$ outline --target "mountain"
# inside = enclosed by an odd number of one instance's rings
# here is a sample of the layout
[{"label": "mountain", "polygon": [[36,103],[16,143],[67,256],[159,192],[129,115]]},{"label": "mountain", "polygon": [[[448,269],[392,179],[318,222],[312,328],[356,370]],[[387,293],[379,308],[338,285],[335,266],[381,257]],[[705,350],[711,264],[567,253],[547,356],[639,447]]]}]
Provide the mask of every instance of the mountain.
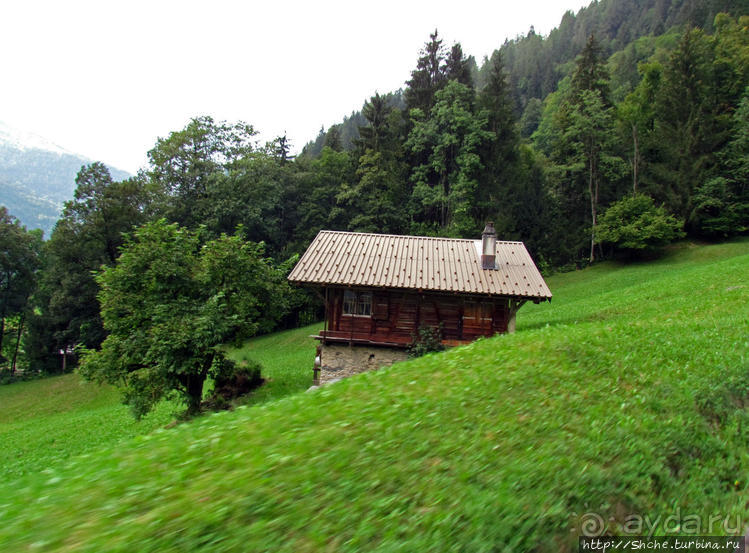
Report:
[{"label": "mountain", "polygon": [[[545,37],[535,33],[532,27],[528,33],[506,41],[497,49],[501,53],[518,113],[523,113],[531,99],[542,100],[556,89],[558,81],[568,73],[576,57],[583,49],[589,37],[593,34],[599,42],[606,57],[625,48],[640,37],[662,35],[672,28],[700,27],[710,34],[713,30],[713,23],[717,13],[726,12],[736,17],[747,14],[749,6],[748,0],[594,0],[576,14],[569,10],[557,26]],[[650,56],[641,53],[641,58],[630,51],[630,72],[635,80],[639,80],[637,73],[637,63]],[[479,71],[478,88],[482,87],[486,82],[492,65],[485,62]]]},{"label": "mountain", "polygon": [[[3,205],[29,229],[39,228],[43,230],[45,237],[49,236],[60,214],[64,202],[72,198],[75,188],[75,177],[82,166],[91,163],[90,159],[66,150],[44,138],[34,134],[16,129],[0,121],[0,205]],[[109,167],[115,181],[130,177],[129,173]]]}]

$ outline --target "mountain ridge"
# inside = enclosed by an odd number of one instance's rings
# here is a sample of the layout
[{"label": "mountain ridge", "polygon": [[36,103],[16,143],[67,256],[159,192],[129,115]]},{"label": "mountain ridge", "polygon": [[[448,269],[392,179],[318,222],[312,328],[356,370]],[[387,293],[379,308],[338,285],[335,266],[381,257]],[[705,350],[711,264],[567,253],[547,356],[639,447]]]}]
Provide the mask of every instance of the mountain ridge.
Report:
[{"label": "mountain ridge", "polygon": [[[66,201],[72,199],[75,188],[75,178],[81,167],[95,161],[83,155],[72,152],[57,144],[37,134],[15,128],[0,120],[0,205],[4,205],[12,215],[16,217],[29,229],[43,229],[45,237],[49,237]],[[109,166],[113,179],[122,180],[132,176],[128,172]]]}]

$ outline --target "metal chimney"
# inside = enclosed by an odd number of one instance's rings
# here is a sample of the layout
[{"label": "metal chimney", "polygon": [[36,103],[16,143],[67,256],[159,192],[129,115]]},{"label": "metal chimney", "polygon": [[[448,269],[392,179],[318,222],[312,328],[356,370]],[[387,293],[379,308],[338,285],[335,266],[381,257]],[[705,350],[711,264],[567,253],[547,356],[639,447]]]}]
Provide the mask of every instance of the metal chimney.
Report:
[{"label": "metal chimney", "polygon": [[496,233],[493,222],[488,222],[485,227],[482,234],[482,253],[481,260],[483,269],[489,269],[493,270],[496,269],[495,256],[496,258]]}]

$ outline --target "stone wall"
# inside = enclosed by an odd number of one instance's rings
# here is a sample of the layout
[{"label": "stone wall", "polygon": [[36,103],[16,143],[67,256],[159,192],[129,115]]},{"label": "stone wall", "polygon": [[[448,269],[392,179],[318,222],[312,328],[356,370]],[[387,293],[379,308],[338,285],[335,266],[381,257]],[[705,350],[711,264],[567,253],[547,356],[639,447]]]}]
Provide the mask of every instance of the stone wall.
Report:
[{"label": "stone wall", "polygon": [[391,365],[396,362],[407,359],[407,352],[403,349],[383,347],[337,344],[321,345],[321,363],[320,384],[378,368]]}]

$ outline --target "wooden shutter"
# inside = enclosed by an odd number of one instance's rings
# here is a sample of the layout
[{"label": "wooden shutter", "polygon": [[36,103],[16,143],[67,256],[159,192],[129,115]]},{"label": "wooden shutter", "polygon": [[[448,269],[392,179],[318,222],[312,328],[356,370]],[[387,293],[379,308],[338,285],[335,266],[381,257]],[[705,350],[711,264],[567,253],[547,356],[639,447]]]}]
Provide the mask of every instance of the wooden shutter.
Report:
[{"label": "wooden shutter", "polygon": [[374,319],[379,320],[387,320],[389,315],[389,303],[387,295],[375,295],[373,299],[372,311],[372,315]]}]

